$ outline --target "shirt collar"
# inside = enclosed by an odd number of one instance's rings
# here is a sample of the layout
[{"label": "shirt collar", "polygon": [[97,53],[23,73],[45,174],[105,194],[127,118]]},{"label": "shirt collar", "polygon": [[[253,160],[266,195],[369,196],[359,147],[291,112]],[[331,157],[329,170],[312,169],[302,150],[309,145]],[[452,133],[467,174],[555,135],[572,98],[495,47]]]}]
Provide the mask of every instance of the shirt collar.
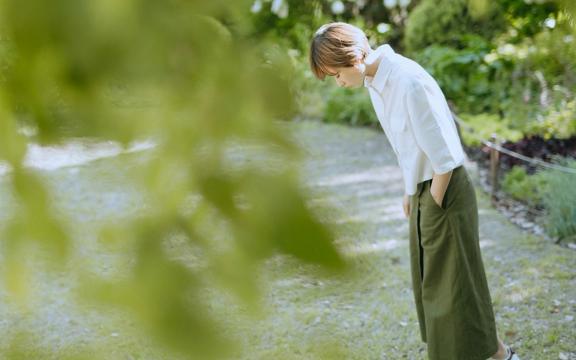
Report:
[{"label": "shirt collar", "polygon": [[367,56],[364,62],[367,65],[372,63],[382,56],[380,63],[376,72],[373,76],[365,76],[364,81],[364,87],[372,87],[376,89],[381,92],[384,88],[384,87],[393,67],[393,56],[396,54],[389,44],[385,44],[380,46]]}]

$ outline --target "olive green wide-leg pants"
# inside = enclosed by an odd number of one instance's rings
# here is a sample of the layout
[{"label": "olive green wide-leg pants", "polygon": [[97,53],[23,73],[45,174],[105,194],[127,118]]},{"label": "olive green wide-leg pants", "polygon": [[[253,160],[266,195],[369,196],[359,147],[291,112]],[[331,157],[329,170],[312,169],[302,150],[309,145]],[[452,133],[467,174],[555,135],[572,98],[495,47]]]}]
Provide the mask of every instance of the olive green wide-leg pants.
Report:
[{"label": "olive green wide-leg pants", "polygon": [[410,231],[410,258],[413,290],[422,340],[427,343],[429,360],[486,360],[498,351],[498,342],[492,303],[479,244],[479,234],[477,201],[474,187],[467,171],[463,165],[454,169],[441,206],[436,203],[430,192],[431,179],[418,184],[417,191],[411,198]]}]

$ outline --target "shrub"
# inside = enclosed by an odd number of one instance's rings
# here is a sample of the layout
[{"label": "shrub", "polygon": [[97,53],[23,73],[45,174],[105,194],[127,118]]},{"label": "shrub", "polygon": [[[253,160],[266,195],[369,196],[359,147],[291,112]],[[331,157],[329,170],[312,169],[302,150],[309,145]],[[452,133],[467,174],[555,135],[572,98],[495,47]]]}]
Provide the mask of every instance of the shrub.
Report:
[{"label": "shrub", "polygon": [[542,194],[547,191],[547,184],[545,175],[541,172],[533,175],[528,175],[524,167],[518,166],[514,166],[504,177],[502,184],[502,189],[516,200],[522,201],[531,205],[540,205],[542,201]]},{"label": "shrub", "polygon": [[[543,195],[542,199],[547,212],[546,230],[550,235],[562,238],[570,238],[574,239],[576,236],[576,188],[574,185],[576,181],[576,174],[562,172],[555,170],[550,170],[543,173],[549,189]],[[556,162],[564,166],[571,168],[576,169],[576,159],[556,157]]]},{"label": "shrub", "polygon": [[[570,106],[565,99],[571,99],[576,89],[576,49],[573,45],[573,29],[570,18],[564,11],[549,14],[549,20],[556,22],[553,29],[545,29],[531,37],[521,37],[518,30],[513,28],[494,39],[494,49],[483,58],[493,71],[490,79],[494,84],[493,91],[497,96],[492,96],[492,107],[511,120],[514,127],[528,134],[544,133],[547,138],[551,137],[566,138],[575,134],[574,129],[569,126],[569,121],[562,120],[565,116],[564,109]],[[551,132],[545,128],[552,128]]]},{"label": "shrub", "polygon": [[462,48],[462,35],[473,33],[489,39],[504,29],[505,23],[503,13],[494,1],[487,11],[480,16],[474,16],[470,10],[468,0],[423,0],[411,13],[407,21],[405,36],[405,46],[408,51],[415,51],[420,50],[431,44],[448,46],[456,48]]},{"label": "shrub", "polygon": [[497,134],[498,138],[502,140],[508,140],[514,142],[520,140],[522,137],[522,132],[511,128],[506,118],[502,119],[497,115],[493,114],[483,114],[477,115],[461,114],[461,119],[473,130],[463,129],[461,131],[462,139],[465,145],[471,147],[481,145],[481,140],[489,140],[493,134]]},{"label": "shrub", "polygon": [[531,123],[528,127],[527,132],[531,134],[538,134],[547,140],[552,138],[563,139],[567,139],[576,134],[576,100],[566,102],[566,101],[561,102],[560,109],[551,109],[546,116]]},{"label": "shrub", "polygon": [[[576,180],[576,174],[550,169],[540,171],[532,175],[528,175],[524,167],[515,165],[504,177],[502,184],[502,189],[515,199],[526,203],[531,206],[543,206],[545,210],[545,217],[543,222],[547,233],[554,237],[576,239],[576,189],[573,185]],[[576,159],[567,157],[555,156],[553,162],[566,167],[576,169]]]},{"label": "shrub", "polygon": [[495,99],[500,92],[496,90],[497,85],[492,80],[495,69],[485,63],[484,58],[491,50],[492,44],[484,38],[471,34],[461,36],[466,45],[463,49],[459,49],[442,45],[431,45],[413,55],[414,59],[420,63],[438,82],[446,96],[457,105],[459,111],[478,113],[488,111],[493,112],[497,111],[500,102]]}]

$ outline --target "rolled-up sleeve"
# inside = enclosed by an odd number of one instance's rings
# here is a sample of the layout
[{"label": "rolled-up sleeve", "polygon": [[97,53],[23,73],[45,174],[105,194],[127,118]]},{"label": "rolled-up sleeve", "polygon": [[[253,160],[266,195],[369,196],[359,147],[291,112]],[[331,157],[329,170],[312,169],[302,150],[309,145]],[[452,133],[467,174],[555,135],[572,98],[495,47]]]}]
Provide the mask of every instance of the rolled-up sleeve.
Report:
[{"label": "rolled-up sleeve", "polygon": [[450,112],[444,96],[438,86],[434,84],[429,84],[416,79],[407,83],[404,99],[407,108],[408,116],[415,139],[417,144],[430,160],[435,174],[444,174],[457,166],[457,159],[452,155],[451,148],[456,140],[460,146],[459,137],[451,131],[453,119]]}]

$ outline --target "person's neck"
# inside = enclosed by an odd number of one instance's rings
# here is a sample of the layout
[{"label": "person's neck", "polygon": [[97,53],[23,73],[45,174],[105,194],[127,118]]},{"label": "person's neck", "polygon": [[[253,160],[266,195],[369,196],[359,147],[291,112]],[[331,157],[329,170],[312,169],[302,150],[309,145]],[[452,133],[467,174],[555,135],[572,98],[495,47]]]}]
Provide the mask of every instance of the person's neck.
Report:
[{"label": "person's neck", "polygon": [[[368,76],[372,77],[375,76],[376,73],[379,65],[384,54],[380,54],[376,60],[373,63],[369,64],[366,65],[366,70],[365,75]],[[374,50],[373,50],[371,51],[376,51]]]}]

